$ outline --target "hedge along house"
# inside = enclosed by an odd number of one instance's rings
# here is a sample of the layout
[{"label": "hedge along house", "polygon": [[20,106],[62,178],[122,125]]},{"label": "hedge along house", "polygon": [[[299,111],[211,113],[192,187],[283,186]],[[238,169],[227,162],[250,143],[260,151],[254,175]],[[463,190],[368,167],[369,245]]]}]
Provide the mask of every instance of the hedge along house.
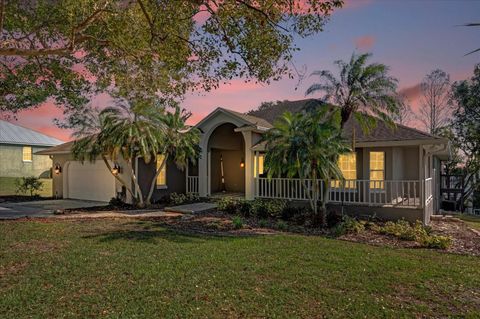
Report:
[{"label": "hedge along house", "polygon": [[[437,178],[441,160],[449,157],[449,144],[447,140],[407,127],[399,125],[393,130],[380,121],[369,135],[365,135],[355,120],[349,120],[344,129],[344,135],[351,139],[355,131],[355,152],[340,156],[339,165],[345,177],[346,182],[332,181],[328,201],[331,208],[357,214],[375,214],[380,217],[394,219],[403,218],[413,221],[418,219],[428,224],[430,215],[440,207],[440,192]],[[173,192],[195,193],[205,197],[233,195],[248,198],[276,198],[297,201],[305,201],[309,190],[302,187],[300,180],[281,177],[266,179],[263,162],[266,150],[261,136],[273,127],[272,123],[286,111],[301,113],[310,100],[303,100],[284,103],[247,114],[240,113],[218,107],[195,126],[201,131],[200,149],[202,154],[196,163],[190,163],[185,171],[179,170],[173,162],[169,162],[156,181],[154,200]],[[93,163],[75,161],[70,154],[71,142],[40,152],[53,156],[54,166],[62,170],[54,176],[54,192],[58,197],[89,199],[107,201],[112,197],[121,196],[129,200],[128,196],[100,159]],[[157,155],[158,161],[147,164],[139,157],[134,164],[142,191],[146,194],[162,155]],[[126,165],[122,160],[110,164],[118,168],[118,174],[125,180],[132,180]]]},{"label": "hedge along house", "polygon": [[[356,214],[375,214],[379,217],[390,219],[404,218],[411,221],[419,220],[429,224],[430,216],[440,208],[440,193],[439,184],[440,160],[449,157],[449,141],[399,124],[395,129],[388,128],[384,122],[379,121],[374,129],[367,135],[362,132],[360,125],[353,119],[349,119],[344,128],[344,136],[350,139],[355,138],[355,148],[352,153],[340,155],[339,164],[345,178],[345,182],[331,181],[328,202],[331,209]],[[246,199],[263,198],[274,198],[305,202],[309,189],[304,188],[299,179],[279,177],[267,180],[264,166],[265,144],[262,140],[262,135],[273,127],[272,123],[286,111],[294,113],[303,111],[310,100],[288,102],[245,114],[218,108],[195,126],[202,132],[201,143],[202,154],[196,165],[190,165],[186,176],[187,192],[197,193],[203,197],[214,196],[218,193],[225,194],[243,194]],[[311,188],[311,181],[307,181],[307,188]]]},{"label": "hedge along house", "polygon": [[36,152],[40,151],[64,142],[57,139],[33,130],[1,120],[0,121],[0,177],[27,177],[32,176],[42,178],[50,178],[51,174],[50,170],[52,166],[52,160],[47,155],[37,155]]}]

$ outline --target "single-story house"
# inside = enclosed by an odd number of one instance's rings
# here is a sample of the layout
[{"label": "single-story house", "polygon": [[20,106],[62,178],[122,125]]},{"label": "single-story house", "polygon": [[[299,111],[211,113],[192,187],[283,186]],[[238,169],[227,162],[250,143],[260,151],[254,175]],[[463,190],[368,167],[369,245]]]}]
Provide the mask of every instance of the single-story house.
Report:
[{"label": "single-story house", "polygon": [[[353,118],[345,124],[344,135],[349,138],[355,137],[355,150],[351,153],[340,156],[339,165],[346,179],[344,183],[332,181],[328,202],[331,208],[358,214],[372,214],[386,218],[403,218],[414,221],[418,219],[428,224],[431,214],[439,209],[440,205],[438,178],[440,161],[449,157],[449,144],[448,140],[402,125],[392,129],[380,121],[368,135],[364,134],[357,122]],[[201,132],[201,155],[197,163],[191,163],[185,171],[179,170],[174,163],[168,163],[158,179],[154,198],[158,199],[172,192],[190,192],[205,197],[228,193],[243,196],[247,199],[262,198],[276,198],[297,201],[307,200],[306,191],[298,179],[278,178],[266,179],[264,163],[265,145],[262,141],[262,135],[273,127],[272,123],[286,111],[301,112],[310,100],[288,102],[245,114],[219,107],[195,125]],[[54,190],[59,196],[84,199],[107,200],[123,192],[121,188],[111,175],[102,161],[91,163],[81,163],[73,160],[70,153],[71,142],[40,152],[53,156],[54,162],[63,169],[62,173],[54,177]],[[156,163],[146,164],[141,158],[134,165],[142,188],[146,191],[153,176]],[[129,179],[129,172],[122,171],[122,178]],[[122,167],[123,163],[117,163],[117,167]]]},{"label": "single-story house", "polygon": [[64,143],[60,140],[41,133],[6,121],[0,120],[0,177],[23,177],[32,176],[44,178],[49,178],[52,165],[52,161],[48,155],[37,155],[36,152]]}]

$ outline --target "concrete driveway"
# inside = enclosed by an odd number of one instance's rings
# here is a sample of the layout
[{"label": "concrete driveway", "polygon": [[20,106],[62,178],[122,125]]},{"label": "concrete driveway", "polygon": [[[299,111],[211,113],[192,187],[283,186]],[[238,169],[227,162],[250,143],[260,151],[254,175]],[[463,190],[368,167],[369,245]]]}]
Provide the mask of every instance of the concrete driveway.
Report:
[{"label": "concrete driveway", "polygon": [[13,219],[25,217],[47,217],[52,215],[55,210],[84,208],[86,207],[105,206],[109,203],[104,202],[69,199],[59,199],[57,200],[46,200],[12,203],[0,203],[0,219]]}]

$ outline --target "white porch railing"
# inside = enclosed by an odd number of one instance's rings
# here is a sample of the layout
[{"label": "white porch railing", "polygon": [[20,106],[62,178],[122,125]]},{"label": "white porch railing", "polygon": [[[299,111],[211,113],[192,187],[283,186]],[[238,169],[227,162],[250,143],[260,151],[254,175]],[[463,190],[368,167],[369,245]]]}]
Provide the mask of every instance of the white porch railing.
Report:
[{"label": "white porch railing", "polygon": [[434,185],[432,176],[429,178],[425,179],[425,189],[424,216],[424,223],[427,224],[430,222],[430,218],[433,214],[433,189]]},{"label": "white porch railing", "polygon": [[[332,181],[327,201],[335,203],[353,204],[375,206],[392,206],[415,207],[423,207],[423,188],[429,187],[430,197],[432,193],[432,183],[425,181],[425,186],[421,180],[387,180],[383,181],[363,180],[347,180],[343,181]],[[292,200],[308,200],[308,195],[312,190],[312,180],[306,180],[303,186],[301,179],[275,178],[270,179],[261,177],[256,179],[256,185],[255,196],[262,198],[274,198]],[[323,183],[320,183],[319,201],[323,200]]]},{"label": "white porch railing", "polygon": [[199,192],[199,177],[197,176],[187,176],[186,179],[186,193],[198,194]]}]

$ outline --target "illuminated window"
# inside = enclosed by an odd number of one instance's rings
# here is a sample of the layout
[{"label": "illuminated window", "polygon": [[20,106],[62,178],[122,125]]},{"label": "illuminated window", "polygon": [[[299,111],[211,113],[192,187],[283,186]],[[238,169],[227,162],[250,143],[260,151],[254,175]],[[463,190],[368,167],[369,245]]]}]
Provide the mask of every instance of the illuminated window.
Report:
[{"label": "illuminated window", "polygon": [[[159,186],[166,186],[166,162],[164,166],[158,176],[156,180],[156,185]],[[165,156],[163,155],[157,155],[156,160],[156,168],[158,172],[158,170],[162,164],[165,158]]]},{"label": "illuminated window", "polygon": [[[264,174],[264,155],[262,154],[260,155],[258,155],[258,174],[260,175]],[[255,161],[255,167],[254,172],[255,170],[255,176],[257,176],[257,161]]]},{"label": "illuminated window", "polygon": [[[338,165],[342,173],[345,180],[345,184],[344,187],[353,189],[356,188],[357,171],[356,170],[356,153],[352,153],[344,154],[340,155],[338,161]],[[341,186],[340,181],[332,181],[331,187],[338,188]]]},{"label": "illuminated window", "polygon": [[23,161],[26,161],[31,162],[32,160],[32,148],[29,146],[23,146]]},{"label": "illuminated window", "polygon": [[384,189],[385,171],[385,152],[370,152],[370,189]]}]

